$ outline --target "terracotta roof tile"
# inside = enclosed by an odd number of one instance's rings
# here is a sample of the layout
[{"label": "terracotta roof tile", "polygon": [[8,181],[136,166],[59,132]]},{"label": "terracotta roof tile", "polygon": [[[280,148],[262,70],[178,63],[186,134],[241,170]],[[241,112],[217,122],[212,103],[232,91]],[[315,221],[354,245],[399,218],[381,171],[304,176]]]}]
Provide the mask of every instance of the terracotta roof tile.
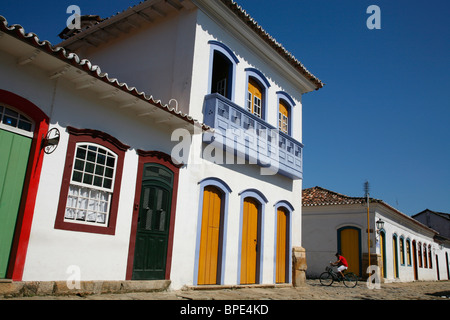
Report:
[{"label": "terracotta roof tile", "polygon": [[[362,204],[366,203],[366,197],[352,197],[335,192],[329,190],[318,186],[307,189],[304,189],[302,193],[302,205],[305,206],[337,205],[354,204]],[[376,199],[370,198],[370,202],[380,201]]]}]

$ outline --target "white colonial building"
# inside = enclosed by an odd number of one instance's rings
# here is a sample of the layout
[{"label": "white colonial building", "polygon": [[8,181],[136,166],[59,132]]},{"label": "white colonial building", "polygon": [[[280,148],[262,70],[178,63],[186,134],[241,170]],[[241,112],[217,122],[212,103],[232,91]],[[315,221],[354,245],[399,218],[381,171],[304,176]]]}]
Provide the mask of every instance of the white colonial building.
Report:
[{"label": "white colonial building", "polygon": [[173,289],[188,285],[216,284],[289,283],[293,281],[293,252],[301,252],[301,203],[298,196],[302,189],[302,94],[321,88],[323,84],[267,33],[239,6],[232,0],[148,0],[107,19],[90,16],[83,17],[84,30],[62,32],[63,42],[55,47],[0,17],[0,141],[2,148],[0,171],[1,185],[7,186],[1,194],[0,278],[28,281],[66,280],[71,270],[79,270],[81,280],[170,280]]},{"label": "white colonial building", "polygon": [[[367,272],[369,252],[370,249],[370,265],[379,266],[381,280],[386,282],[399,281],[430,280],[448,280],[450,267],[448,257],[450,253],[450,241],[442,236],[436,231],[399,211],[381,200],[370,198],[369,205],[369,219],[367,212],[367,200],[363,197],[351,197],[319,187],[314,187],[303,190],[303,235],[303,245],[305,249],[308,267],[307,272],[307,277],[317,277],[322,273],[330,261],[335,261],[334,253],[339,252],[349,261],[349,270],[364,278],[368,276]],[[369,222],[370,248],[368,244],[368,224]]]}]

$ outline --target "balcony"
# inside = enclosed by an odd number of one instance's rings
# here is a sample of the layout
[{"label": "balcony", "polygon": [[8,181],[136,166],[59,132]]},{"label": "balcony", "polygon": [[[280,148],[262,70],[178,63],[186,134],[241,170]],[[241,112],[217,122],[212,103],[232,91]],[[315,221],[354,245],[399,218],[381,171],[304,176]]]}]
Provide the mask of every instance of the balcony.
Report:
[{"label": "balcony", "polygon": [[219,148],[221,147],[228,152],[233,152],[238,159],[245,159],[251,164],[258,164],[261,168],[261,173],[266,175],[275,174],[280,174],[288,177],[292,179],[302,179],[302,151],[303,145],[288,135],[284,134],[274,127],[219,94],[216,93],[205,96],[204,113],[204,123],[213,128],[213,132],[207,132],[203,134],[203,141]]}]

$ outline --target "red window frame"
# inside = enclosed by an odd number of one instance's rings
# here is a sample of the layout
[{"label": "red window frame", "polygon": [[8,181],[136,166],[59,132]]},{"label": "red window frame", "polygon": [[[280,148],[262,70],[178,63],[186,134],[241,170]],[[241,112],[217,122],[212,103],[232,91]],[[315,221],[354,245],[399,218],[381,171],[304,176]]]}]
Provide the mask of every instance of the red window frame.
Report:
[{"label": "red window frame", "polygon": [[[110,235],[114,235],[115,233],[119,199],[125,153],[130,147],[122,143],[118,140],[105,132],[89,129],[78,129],[70,126],[66,128],[70,135],[69,139],[67,152],[60,195],[56,218],[54,227],[57,229]],[[104,147],[112,151],[117,154],[117,161],[114,185],[114,191],[111,198],[108,226],[101,226],[73,223],[64,220],[66,206],[74,159],[76,151],[76,145],[79,143],[93,143]]]}]

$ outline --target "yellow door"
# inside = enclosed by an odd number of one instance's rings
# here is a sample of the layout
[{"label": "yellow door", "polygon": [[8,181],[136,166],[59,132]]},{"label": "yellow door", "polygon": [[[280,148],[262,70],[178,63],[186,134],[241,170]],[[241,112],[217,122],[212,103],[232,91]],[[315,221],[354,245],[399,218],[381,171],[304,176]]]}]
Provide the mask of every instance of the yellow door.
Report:
[{"label": "yellow door", "polygon": [[284,102],[281,100],[280,99],[279,108],[279,129],[283,132],[287,134],[288,134],[289,118],[289,114],[288,109]]},{"label": "yellow door", "polygon": [[381,232],[380,235],[380,250],[382,261],[380,268],[381,268],[381,273],[385,279],[386,277],[386,271],[384,265],[385,267],[385,236],[384,232]]},{"label": "yellow door", "polygon": [[288,222],[287,213],[284,209],[280,208],[277,211],[277,240],[276,263],[276,283],[287,283],[286,270],[286,264],[288,239],[287,234],[288,228],[287,224]]},{"label": "yellow door", "polygon": [[252,284],[256,283],[257,258],[258,242],[258,204],[253,198],[244,198],[243,219],[242,235],[241,254],[241,284]]},{"label": "yellow door", "polygon": [[393,237],[393,269],[394,277],[397,278],[398,278],[398,258],[397,241],[397,237]]},{"label": "yellow door", "polygon": [[340,233],[340,249],[341,255],[345,257],[349,265],[347,271],[355,273],[356,275],[360,275],[360,243],[359,230],[354,228],[343,228]]},{"label": "yellow door", "polygon": [[216,187],[208,186],[204,188],[201,234],[199,258],[198,277],[198,284],[217,284],[219,253],[220,224],[221,216],[221,193]]},{"label": "yellow door", "polygon": [[248,88],[247,107],[248,111],[252,113],[260,118],[262,117],[262,90],[258,83],[252,79],[249,79]]}]

